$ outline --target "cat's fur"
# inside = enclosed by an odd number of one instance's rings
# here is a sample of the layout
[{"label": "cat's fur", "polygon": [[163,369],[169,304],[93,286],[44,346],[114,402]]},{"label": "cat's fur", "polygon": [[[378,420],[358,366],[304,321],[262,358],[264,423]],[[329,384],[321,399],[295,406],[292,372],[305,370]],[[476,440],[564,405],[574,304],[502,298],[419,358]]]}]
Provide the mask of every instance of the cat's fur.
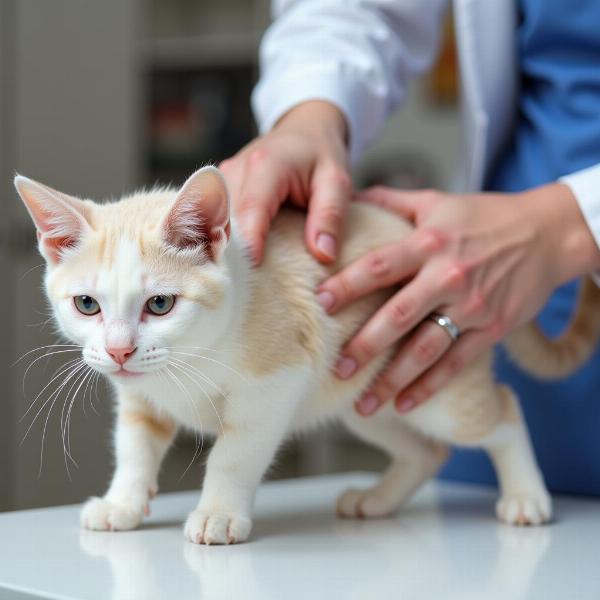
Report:
[{"label": "cat's fur", "polygon": [[[551,517],[551,502],[535,460],[519,406],[512,390],[493,381],[490,352],[462,370],[445,389],[421,407],[402,417],[389,405],[367,419],[356,415],[352,405],[393,352],[379,357],[349,381],[340,381],[331,372],[340,347],[392,292],[379,292],[355,303],[334,317],[327,316],[316,300],[315,289],[324,278],[370,250],[394,241],[411,230],[406,221],[374,207],[357,203],[350,207],[341,254],[333,268],[320,265],[307,254],[303,239],[304,215],[284,209],[273,224],[262,265],[253,269],[230,215],[226,189],[220,173],[210,166],[194,173],[179,192],[168,189],[144,192],[104,205],[78,200],[20,176],[15,184],[37,227],[40,251],[48,262],[44,285],[63,335],[83,346],[83,357],[90,366],[108,376],[115,388],[118,408],[115,435],[116,472],[105,496],[89,500],[81,514],[84,528],[119,530],[137,528],[156,489],[159,466],[179,427],[217,435],[209,457],[201,500],[185,523],[185,536],[193,542],[211,544],[244,541],[250,534],[254,493],[280,444],[290,433],[340,418],[359,437],[389,453],[391,464],[374,489],[346,491],[338,500],[337,511],[346,517],[376,517],[392,513],[425,481],[434,475],[448,455],[447,444],[486,448],[496,468],[502,490],[496,511],[501,520],[516,524],[541,524]],[[511,336],[508,345],[515,358],[542,376],[570,372],[587,357],[599,332],[598,317],[585,328],[581,317],[561,340],[549,343],[532,325]],[[178,296],[173,310],[162,318],[143,313],[144,302],[158,293]],[[136,347],[124,366],[143,375],[123,377],[105,347]],[[72,297],[83,294],[97,298],[103,311],[92,317],[78,314]],[[593,284],[586,284],[583,304],[594,302],[598,294]]]}]

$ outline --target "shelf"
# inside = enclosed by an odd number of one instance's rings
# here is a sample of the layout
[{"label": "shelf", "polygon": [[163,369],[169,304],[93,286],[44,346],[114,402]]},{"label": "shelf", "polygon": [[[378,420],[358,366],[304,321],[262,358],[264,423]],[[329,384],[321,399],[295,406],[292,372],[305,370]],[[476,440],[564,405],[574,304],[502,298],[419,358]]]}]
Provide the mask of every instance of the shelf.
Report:
[{"label": "shelf", "polygon": [[142,57],[144,66],[148,69],[185,69],[211,67],[251,65],[256,63],[261,31],[251,32],[224,33],[195,36],[151,39],[142,43]]}]

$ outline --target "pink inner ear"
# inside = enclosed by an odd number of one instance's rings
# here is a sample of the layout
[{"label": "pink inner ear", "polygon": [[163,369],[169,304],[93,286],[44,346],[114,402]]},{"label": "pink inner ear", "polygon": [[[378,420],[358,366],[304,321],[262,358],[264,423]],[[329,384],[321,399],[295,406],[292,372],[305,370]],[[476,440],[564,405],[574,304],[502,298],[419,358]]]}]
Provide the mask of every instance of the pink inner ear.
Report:
[{"label": "pink inner ear", "polygon": [[226,189],[222,177],[216,169],[211,167],[204,167],[191,176],[182,187],[165,222],[165,238],[168,243],[179,248],[201,248],[212,261],[217,255],[219,250],[229,237],[230,233],[229,214],[229,206]]},{"label": "pink inner ear", "polygon": [[50,237],[44,235],[37,230],[37,237],[39,242],[41,242],[46,250],[51,253],[54,260],[58,260],[61,250],[67,249],[76,246],[79,240],[78,237],[72,236]]},{"label": "pink inner ear", "polygon": [[200,211],[199,203],[189,198],[185,198],[178,199],[167,217],[165,224],[166,239],[168,243],[178,248],[185,249],[200,246],[207,247],[210,243],[210,238],[206,229],[206,223]]},{"label": "pink inner ear", "polygon": [[49,260],[53,262],[58,262],[61,251],[77,245],[87,225],[85,218],[86,210],[85,206],[81,201],[25,177],[17,176],[15,180],[16,188],[37,228],[37,235],[41,253]]},{"label": "pink inner ear", "polygon": [[83,230],[84,225],[81,218],[67,206],[54,203],[48,198],[45,204],[40,203],[29,209],[34,213],[38,232],[38,240],[41,247],[51,260],[58,262],[61,251],[74,247],[79,243]]}]

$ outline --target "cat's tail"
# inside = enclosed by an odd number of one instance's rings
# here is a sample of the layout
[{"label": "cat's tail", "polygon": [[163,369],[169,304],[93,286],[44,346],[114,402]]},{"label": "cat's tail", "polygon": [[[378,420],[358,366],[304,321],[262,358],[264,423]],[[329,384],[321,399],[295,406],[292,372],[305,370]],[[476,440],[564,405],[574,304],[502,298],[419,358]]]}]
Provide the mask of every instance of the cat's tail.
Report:
[{"label": "cat's tail", "polygon": [[600,288],[588,276],[582,282],[576,310],[569,326],[558,338],[550,339],[541,331],[534,321],[509,335],[503,342],[513,360],[522,368],[532,375],[544,379],[559,379],[570,375],[589,359],[600,339]]}]

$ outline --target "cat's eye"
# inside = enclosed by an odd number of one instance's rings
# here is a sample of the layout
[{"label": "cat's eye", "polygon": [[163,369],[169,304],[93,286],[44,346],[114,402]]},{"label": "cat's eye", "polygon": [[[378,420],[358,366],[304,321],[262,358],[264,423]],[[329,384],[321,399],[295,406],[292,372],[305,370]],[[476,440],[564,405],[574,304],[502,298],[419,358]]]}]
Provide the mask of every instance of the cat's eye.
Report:
[{"label": "cat's eye", "polygon": [[165,315],[170,312],[174,305],[175,301],[175,296],[169,295],[158,295],[149,299],[146,303],[146,311],[154,315],[161,316]]},{"label": "cat's eye", "polygon": [[84,315],[88,316],[92,316],[97,314],[100,312],[100,308],[99,304],[93,297],[86,295],[80,295],[74,297],[74,304],[78,311]]}]

